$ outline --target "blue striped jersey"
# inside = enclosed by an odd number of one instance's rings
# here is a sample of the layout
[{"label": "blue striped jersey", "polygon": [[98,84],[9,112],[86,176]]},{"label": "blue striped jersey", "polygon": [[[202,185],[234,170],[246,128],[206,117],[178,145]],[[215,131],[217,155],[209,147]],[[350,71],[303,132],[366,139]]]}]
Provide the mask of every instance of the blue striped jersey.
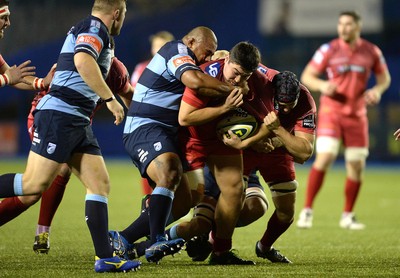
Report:
[{"label": "blue striped jersey", "polygon": [[181,99],[186,86],[180,81],[183,73],[188,70],[201,70],[196,64],[195,54],[181,41],[172,41],[164,45],[152,59],[143,72],[138,81],[127,116],[124,129],[124,134],[132,133],[136,128],[142,125],[152,123],[156,123],[170,127],[179,127],[178,115]]},{"label": "blue striped jersey", "polygon": [[111,62],[112,52],[108,30],[102,21],[98,18],[93,16],[89,16],[71,28],[62,47],[57,63],[57,67],[51,84],[50,91],[39,103],[37,107],[38,110],[46,110],[44,109],[56,110],[78,116],[86,119],[90,122],[90,117],[95,107],[99,97],[83,80],[77,71],[74,62],[74,55],[79,52],[84,52],[90,55],[96,60],[104,79],[105,79],[110,68]]}]

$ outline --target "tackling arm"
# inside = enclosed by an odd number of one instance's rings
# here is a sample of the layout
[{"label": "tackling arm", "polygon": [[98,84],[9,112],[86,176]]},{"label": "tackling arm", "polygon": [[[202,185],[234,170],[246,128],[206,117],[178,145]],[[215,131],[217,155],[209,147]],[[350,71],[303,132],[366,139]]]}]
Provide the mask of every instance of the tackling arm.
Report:
[{"label": "tackling arm", "polygon": [[[216,97],[227,96],[235,87],[220,81],[215,78],[200,71],[196,70],[187,70],[182,74],[181,81],[185,86],[195,90],[201,95],[211,97]],[[249,88],[237,88],[241,94],[247,94]]]},{"label": "tackling arm", "polygon": [[181,126],[187,126],[200,125],[213,120],[227,112],[234,109],[238,107],[243,103],[242,96],[237,89],[234,89],[225,100],[224,104],[220,106],[212,107],[197,108],[189,104],[182,100],[180,106],[178,119]]}]

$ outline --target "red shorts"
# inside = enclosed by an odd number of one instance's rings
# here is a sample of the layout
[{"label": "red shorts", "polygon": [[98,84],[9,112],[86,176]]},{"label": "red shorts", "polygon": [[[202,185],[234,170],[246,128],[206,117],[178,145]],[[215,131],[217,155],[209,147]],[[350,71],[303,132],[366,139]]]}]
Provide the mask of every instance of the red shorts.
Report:
[{"label": "red shorts", "polygon": [[368,126],[368,121],[367,116],[358,116],[360,117],[342,115],[338,113],[331,112],[321,113],[321,111],[318,115],[317,128],[317,136],[326,136],[341,139],[345,147],[368,147],[369,143]]},{"label": "red shorts", "polygon": [[190,138],[186,143],[185,155],[189,165],[189,170],[193,170],[201,168],[204,168],[206,161],[208,156],[213,155],[229,156],[230,155],[241,155],[242,151],[234,149],[225,145],[222,141],[218,140],[208,141],[200,141],[196,139]]},{"label": "red shorts", "polygon": [[33,112],[36,108],[38,103],[47,93],[47,91],[39,91],[35,96],[31,104],[31,108],[27,119],[27,125],[28,133],[30,137],[31,141],[33,138],[33,127],[34,119]]},{"label": "red shorts", "polygon": [[244,175],[248,175],[253,170],[258,170],[266,183],[273,183],[291,181],[295,179],[295,169],[293,157],[283,148],[279,148],[270,153],[262,153],[251,150],[246,150],[243,152],[244,170]]}]

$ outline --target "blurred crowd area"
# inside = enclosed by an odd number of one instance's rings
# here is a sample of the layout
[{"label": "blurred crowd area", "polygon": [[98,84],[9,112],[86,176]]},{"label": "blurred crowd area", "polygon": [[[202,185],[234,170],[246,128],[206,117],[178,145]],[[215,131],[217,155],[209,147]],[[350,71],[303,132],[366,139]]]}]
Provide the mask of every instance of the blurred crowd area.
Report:
[{"label": "blurred crowd area", "polygon": [[[150,49],[149,36],[161,30],[166,30],[174,34],[176,38],[181,38],[193,27],[203,25],[212,28],[218,37],[219,49],[229,49],[239,41],[249,41],[260,47],[263,63],[270,67],[280,70],[290,70],[300,75],[306,64],[318,47],[336,36],[336,21],[331,24],[331,32],[324,34],[302,34],[297,31],[302,29],[297,22],[292,23],[292,32],[284,21],[292,17],[287,8],[297,9],[302,3],[315,1],[319,6],[318,11],[309,10],[309,15],[322,13],[321,7],[325,7],[328,14],[333,2],[329,0],[221,0],[217,1],[201,0],[127,0],[128,13],[120,35],[116,39],[116,56],[124,62],[131,73],[136,64],[150,57]],[[67,1],[55,0],[12,0],[10,4],[11,16],[11,25],[0,42],[0,52],[10,64],[17,64],[28,59],[37,67],[37,74],[43,77],[56,60],[66,34],[73,24],[89,14],[93,1],[71,0]],[[400,156],[400,145],[392,139],[393,131],[400,127],[400,61],[400,20],[398,16],[400,0],[355,0],[347,3],[361,3],[367,16],[364,21],[372,20],[371,15],[379,15],[381,25],[379,31],[365,33],[363,37],[378,45],[384,52],[392,77],[392,85],[384,96],[380,105],[369,110],[371,142],[371,158],[387,160],[398,160]],[[23,155],[29,148],[29,140],[26,134],[25,123],[33,95],[29,92],[20,92],[10,88],[2,88],[1,93],[3,100],[0,104],[0,158],[4,152],[2,145],[12,150],[11,154]],[[98,131],[99,141],[115,142],[115,136],[121,137],[122,127],[113,127],[110,113],[104,109],[96,115],[94,124]],[[125,155],[124,151],[122,145],[106,144],[102,148],[105,155],[110,154]],[[264,32],[260,22],[271,17],[281,17],[273,26],[267,21],[267,27],[273,31]],[[7,126],[7,138],[18,138],[4,142],[4,126]],[[336,20],[338,13],[334,12],[331,16]],[[307,16],[302,22],[309,24]],[[115,133],[107,132],[112,127]],[[314,95],[318,104],[318,94]],[[374,9],[368,8],[368,2]]]}]

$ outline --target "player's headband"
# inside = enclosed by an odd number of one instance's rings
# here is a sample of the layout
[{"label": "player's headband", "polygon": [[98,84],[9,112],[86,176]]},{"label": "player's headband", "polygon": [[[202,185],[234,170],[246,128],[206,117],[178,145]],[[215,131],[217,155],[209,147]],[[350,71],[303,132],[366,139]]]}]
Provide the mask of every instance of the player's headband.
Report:
[{"label": "player's headband", "polygon": [[286,103],[290,103],[294,102],[299,98],[300,92],[300,87],[299,82],[295,74],[289,71],[285,71],[278,74],[274,76],[273,82],[275,86],[275,97],[278,102]]},{"label": "player's headband", "polygon": [[280,91],[280,92],[276,94],[277,101],[283,103],[290,103],[294,102],[298,99],[299,95],[299,92],[293,91]]},{"label": "player's headband", "polygon": [[9,15],[10,15],[9,7],[8,6],[4,6],[0,8],[0,16]]}]

